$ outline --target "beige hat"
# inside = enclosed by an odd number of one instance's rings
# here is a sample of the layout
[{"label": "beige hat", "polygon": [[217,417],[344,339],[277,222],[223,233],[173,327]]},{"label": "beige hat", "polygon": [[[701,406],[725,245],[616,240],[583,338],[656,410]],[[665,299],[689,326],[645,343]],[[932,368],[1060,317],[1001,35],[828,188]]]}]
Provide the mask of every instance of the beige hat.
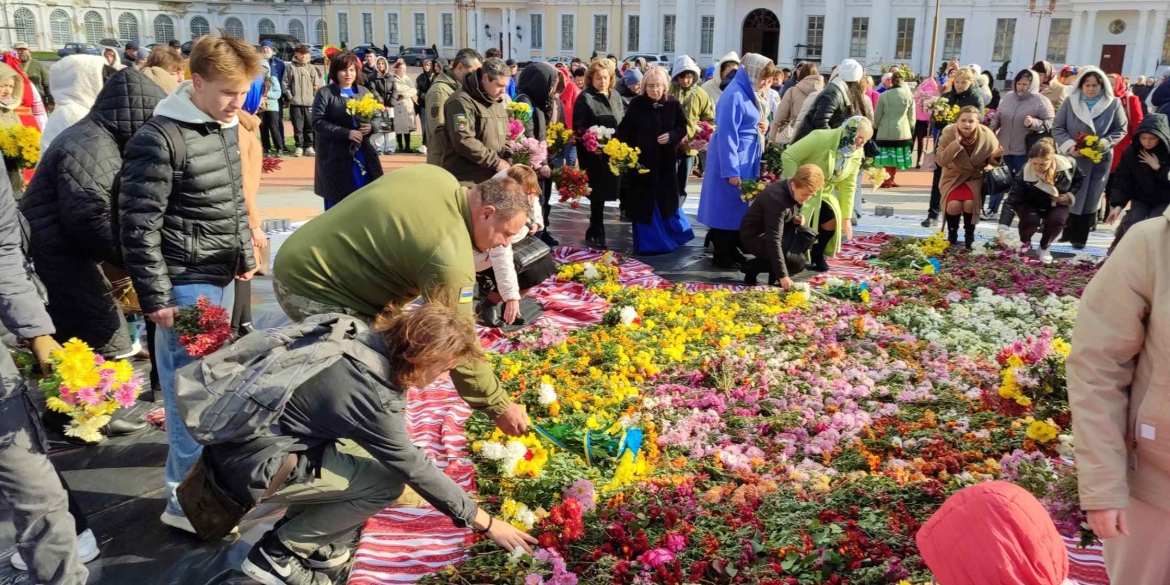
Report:
[{"label": "beige hat", "polygon": [[28,43],[24,42],[18,42],[14,44],[13,48],[14,50],[23,49],[29,49]]}]

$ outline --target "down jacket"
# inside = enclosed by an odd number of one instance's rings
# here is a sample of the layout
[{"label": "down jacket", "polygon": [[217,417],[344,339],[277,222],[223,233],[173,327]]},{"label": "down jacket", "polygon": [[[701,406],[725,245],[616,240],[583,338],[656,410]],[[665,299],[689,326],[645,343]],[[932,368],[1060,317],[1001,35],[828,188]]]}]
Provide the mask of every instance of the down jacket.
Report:
[{"label": "down jacket", "polygon": [[158,126],[147,124],[134,134],[124,150],[118,212],[121,241],[126,269],[130,274],[144,312],[149,313],[178,305],[172,291],[173,286],[198,283],[226,286],[237,276],[256,268],[244,199],[238,137],[238,118],[221,124],[197,108],[191,101],[192,81],[184,81],[155,108],[155,118],[164,117],[174,121],[185,144],[186,155],[178,185],[172,186],[175,176],[171,149],[166,136]]},{"label": "down jacket", "polygon": [[[112,295],[111,286],[99,265],[103,261],[119,268],[123,264],[114,222],[114,206],[123,160],[122,153],[130,139],[152,115],[155,108],[167,95],[145,76],[132,69],[125,69],[112,77],[98,95],[89,114],[62,132],[43,154],[37,172],[20,204],[23,213],[30,225],[32,254],[38,274],[48,290],[49,313],[56,324],[60,342],[76,337],[86,342],[100,354],[110,357],[128,352],[131,344],[122,314]],[[65,105],[68,92],[60,92],[59,109]]]}]

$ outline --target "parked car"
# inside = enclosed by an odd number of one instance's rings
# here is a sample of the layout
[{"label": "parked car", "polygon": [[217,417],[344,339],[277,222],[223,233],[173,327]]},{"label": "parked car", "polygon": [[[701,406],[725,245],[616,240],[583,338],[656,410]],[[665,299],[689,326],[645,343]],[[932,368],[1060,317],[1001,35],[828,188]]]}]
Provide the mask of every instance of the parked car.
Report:
[{"label": "parked car", "polygon": [[97,55],[101,55],[101,50],[95,45],[87,43],[66,43],[64,47],[56,52],[62,58],[67,56],[76,54]]},{"label": "parked car", "polygon": [[187,41],[182,44],[180,48],[181,53],[184,58],[189,58],[193,45],[193,41]]},{"label": "parked car", "polygon": [[103,38],[98,43],[99,46],[108,47],[112,47],[118,49],[120,53],[125,47],[123,42],[115,38]]},{"label": "parked car", "polygon": [[558,64],[564,65],[566,68],[569,67],[574,58],[570,56],[555,56],[551,58],[546,62],[555,66]]},{"label": "parked car", "polygon": [[646,60],[650,66],[659,65],[670,68],[670,62],[666,55],[660,54],[644,54],[638,53],[627,56],[623,61],[625,63],[633,63],[637,58],[642,58]]},{"label": "parked car", "polygon": [[397,57],[404,60],[407,65],[416,66],[421,66],[423,62],[428,59],[433,59],[438,57],[438,52],[429,47],[409,47]]},{"label": "parked car", "polygon": [[324,64],[324,55],[323,51],[320,47],[316,46],[309,47],[310,55],[310,60],[311,64]]},{"label": "parked car", "polygon": [[391,62],[395,59],[390,58],[381,48],[375,45],[361,45],[348,49],[364,63],[365,55],[368,52],[373,51],[376,56],[383,57],[387,57]]}]

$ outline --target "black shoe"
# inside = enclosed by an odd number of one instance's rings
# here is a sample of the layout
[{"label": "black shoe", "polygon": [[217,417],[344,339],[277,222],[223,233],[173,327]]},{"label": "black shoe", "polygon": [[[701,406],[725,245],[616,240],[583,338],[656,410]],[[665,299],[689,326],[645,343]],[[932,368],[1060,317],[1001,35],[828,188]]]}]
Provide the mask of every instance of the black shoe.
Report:
[{"label": "black shoe", "polygon": [[744,277],[744,284],[749,286],[753,286],[758,285],[758,280],[759,272],[754,270],[749,267],[744,267],[745,276]]},{"label": "black shoe", "polygon": [[140,432],[149,427],[148,423],[144,421],[137,421],[137,422],[121,419],[113,420],[101,429],[102,433],[109,437],[114,437],[130,435]]},{"label": "black shoe", "polygon": [[1086,243],[1072,243],[1072,248],[1076,250],[1082,250],[1086,247]]},{"label": "black shoe", "polygon": [[499,327],[503,324],[502,313],[502,305],[498,304],[486,299],[482,300],[477,308],[477,315],[479,324],[494,328]]},{"label": "black shoe", "polygon": [[964,227],[965,232],[964,243],[965,249],[969,251],[973,250],[974,240],[975,242],[975,237],[976,225],[969,225]]},{"label": "black shoe", "polygon": [[241,568],[246,575],[265,585],[332,585],[331,579],[325,575],[314,571],[307,566],[307,561],[294,554],[277,539],[274,532],[269,532],[250,551]]},{"label": "black shoe", "polygon": [[937,219],[929,217],[922,221],[920,225],[927,228],[934,227],[937,225]]},{"label": "black shoe", "polygon": [[554,248],[560,245],[560,241],[551,235],[551,233],[546,229],[541,232],[539,238],[551,248]]},{"label": "black shoe", "polygon": [[948,243],[952,246],[957,245],[958,239],[958,232],[957,228],[953,229],[948,229]]},{"label": "black shoe", "polygon": [[606,250],[608,249],[606,237],[603,227],[599,227],[595,233],[595,238],[598,244],[598,248],[602,250]]},{"label": "black shoe", "polygon": [[351,552],[349,548],[340,544],[334,543],[317,549],[306,561],[310,568],[318,570],[323,570],[330,569],[341,566],[349,562],[351,556]]}]

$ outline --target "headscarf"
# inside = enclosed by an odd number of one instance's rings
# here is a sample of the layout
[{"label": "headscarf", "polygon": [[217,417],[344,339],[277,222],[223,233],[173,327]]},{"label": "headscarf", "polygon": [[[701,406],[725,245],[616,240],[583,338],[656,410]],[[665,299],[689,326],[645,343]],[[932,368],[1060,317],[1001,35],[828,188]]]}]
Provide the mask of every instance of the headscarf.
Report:
[{"label": "headscarf", "polygon": [[8,66],[0,66],[0,83],[6,81],[10,78],[14,79],[13,91],[10,97],[6,100],[0,102],[0,109],[7,113],[13,112],[22,102],[24,89],[21,77],[17,71]]},{"label": "headscarf", "polygon": [[742,67],[748,74],[753,90],[761,80],[764,70],[773,63],[772,60],[762,55],[754,53],[750,53],[745,55],[742,61]]},{"label": "headscarf", "polygon": [[1115,76],[1114,80],[1113,89],[1115,97],[1119,98],[1123,98],[1130,92],[1129,87],[1125,84],[1124,79],[1120,76]]},{"label": "headscarf", "polygon": [[849,160],[857,150],[856,141],[859,132],[862,116],[854,116],[845,120],[841,126],[841,137],[837,147],[838,155],[836,160],[834,173],[840,173]]}]

